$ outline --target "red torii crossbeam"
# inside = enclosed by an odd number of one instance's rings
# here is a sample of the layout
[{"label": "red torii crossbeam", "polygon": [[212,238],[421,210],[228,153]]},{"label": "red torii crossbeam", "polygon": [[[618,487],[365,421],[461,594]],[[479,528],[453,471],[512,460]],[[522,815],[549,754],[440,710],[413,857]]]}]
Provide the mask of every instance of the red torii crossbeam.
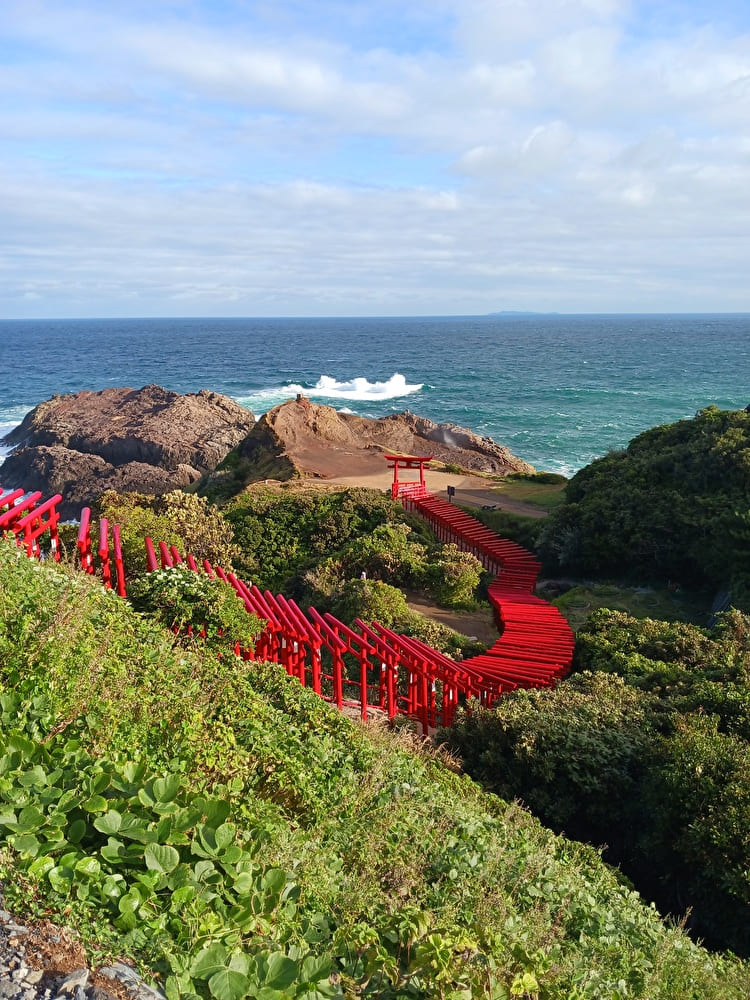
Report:
[{"label": "red torii crossbeam", "polygon": [[[434,456],[417,456],[384,454],[384,458],[388,461],[388,468],[393,470],[392,499],[396,500],[401,496],[422,496],[426,493],[425,474],[425,465],[431,461]],[[419,481],[413,480],[399,481],[399,470],[415,470],[419,469]]]}]

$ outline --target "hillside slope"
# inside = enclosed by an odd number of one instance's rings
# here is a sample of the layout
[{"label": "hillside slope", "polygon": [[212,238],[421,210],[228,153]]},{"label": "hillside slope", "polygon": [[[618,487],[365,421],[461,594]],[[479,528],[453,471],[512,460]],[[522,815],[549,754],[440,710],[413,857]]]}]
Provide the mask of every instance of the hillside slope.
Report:
[{"label": "hillside slope", "polygon": [[308,997],[346,996],[604,998],[739,998],[747,995],[747,967],[705,953],[677,929],[667,927],[590,849],[554,836],[519,808],[487,794],[402,736],[355,726],[277,669],[223,658],[163,631],[78,574],[28,561],[5,542],[0,547],[1,770],[0,839],[5,848],[0,869],[9,904],[65,915],[90,940],[135,957],[167,984],[168,997]]}]

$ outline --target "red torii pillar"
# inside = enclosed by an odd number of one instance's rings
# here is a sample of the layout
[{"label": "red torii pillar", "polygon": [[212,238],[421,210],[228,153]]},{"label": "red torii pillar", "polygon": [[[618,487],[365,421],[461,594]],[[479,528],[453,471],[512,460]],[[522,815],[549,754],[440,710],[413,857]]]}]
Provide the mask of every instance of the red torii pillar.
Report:
[{"label": "red torii pillar", "polygon": [[[423,495],[426,491],[425,476],[425,464],[430,462],[433,456],[422,456],[394,455],[384,454],[385,459],[389,462],[388,468],[393,470],[392,497],[395,501],[404,492],[409,493],[418,491],[419,495]],[[408,470],[419,470],[419,481],[412,479],[403,481],[399,480],[399,469]]]}]

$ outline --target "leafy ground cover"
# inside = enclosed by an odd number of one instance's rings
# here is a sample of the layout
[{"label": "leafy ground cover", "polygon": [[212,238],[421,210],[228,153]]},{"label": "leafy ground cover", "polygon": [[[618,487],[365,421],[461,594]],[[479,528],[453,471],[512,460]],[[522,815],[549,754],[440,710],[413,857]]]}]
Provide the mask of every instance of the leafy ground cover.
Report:
[{"label": "leafy ground cover", "polygon": [[0,547],[0,869],[7,903],[32,914],[56,915],[75,925],[93,949],[128,953],[156,975],[171,997],[213,997],[217,1000],[344,997],[537,998],[541,1000],[604,998],[731,1000],[747,995],[748,968],[730,958],[711,955],[692,943],[680,928],[666,925],[590,848],[556,837],[523,810],[487,793],[416,744],[412,735],[357,727],[275,667],[240,661],[195,643],[187,647],[170,632],[78,574],[27,560],[4,543]]}]

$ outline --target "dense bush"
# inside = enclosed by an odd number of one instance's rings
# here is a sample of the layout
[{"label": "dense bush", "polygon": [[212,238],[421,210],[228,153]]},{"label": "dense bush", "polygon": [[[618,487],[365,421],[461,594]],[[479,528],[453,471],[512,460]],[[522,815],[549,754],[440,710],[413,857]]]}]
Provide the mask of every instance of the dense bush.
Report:
[{"label": "dense bush", "polygon": [[483,574],[482,564],[472,553],[463,551],[455,544],[449,543],[442,547],[427,567],[426,576],[427,587],[441,606],[454,608],[469,607],[475,605],[475,595]]},{"label": "dense bush", "polygon": [[218,579],[195,573],[183,565],[151,572],[137,579],[130,586],[129,601],[137,611],[147,613],[160,621],[175,634],[176,640],[184,645],[204,644],[226,655],[233,654],[236,645],[242,649],[252,649],[253,640],[264,628],[265,623],[247,612],[244,604],[230,584]]},{"label": "dense bush", "polygon": [[553,691],[520,692],[504,699],[491,711],[473,707],[446,736],[448,745],[462,756],[467,771],[501,794],[521,797],[548,825],[609,848],[608,857],[632,876],[639,888],[663,908],[682,916],[691,907],[690,926],[717,947],[730,947],[746,956],[750,951],[747,916],[750,900],[748,831],[750,819],[750,618],[734,610],[712,632],[686,624],[634,619],[621,612],[599,610],[578,634],[576,666],[595,673],[576,674]]},{"label": "dense bush", "polygon": [[427,560],[427,545],[414,540],[411,528],[404,523],[378,525],[371,532],[351,539],[341,550],[339,558],[342,576],[349,579],[359,577],[364,572],[368,578],[377,579],[397,587],[419,587],[424,583]]},{"label": "dense bush", "polygon": [[369,534],[382,525],[399,522],[402,518],[400,508],[384,495],[373,490],[355,489],[337,491],[257,489],[237,497],[223,512],[232,527],[235,540],[242,550],[235,563],[242,579],[250,579],[263,589],[282,591],[301,569],[322,560],[352,540]]},{"label": "dense bush", "polygon": [[750,492],[750,413],[746,411],[721,411],[712,406],[700,411],[694,419],[652,429],[636,437],[625,450],[599,459],[577,473],[567,486],[566,503],[549,517],[540,542],[544,557],[571,572],[678,581],[686,585],[703,584],[731,586],[735,604],[749,608],[750,531],[748,527],[748,496]]},{"label": "dense bush", "polygon": [[474,704],[459,712],[454,728],[441,734],[452,750],[459,754],[468,773],[505,798],[521,798],[548,826],[578,838],[612,845],[611,837],[629,817],[632,799],[640,784],[645,752],[653,740],[650,697],[627,686],[620,677],[586,673],[574,676],[554,690],[526,690],[501,700],[492,711]]},{"label": "dense bush", "polygon": [[183,555],[188,552],[198,559],[206,559],[229,570],[239,550],[234,543],[231,526],[225,521],[220,511],[204,498],[178,490],[159,496],[151,496],[135,493],[120,493],[110,490],[101,495],[97,505],[97,514],[120,526],[126,576],[130,579],[146,571],[145,537],[151,537],[155,546],[161,541],[177,547]]}]

